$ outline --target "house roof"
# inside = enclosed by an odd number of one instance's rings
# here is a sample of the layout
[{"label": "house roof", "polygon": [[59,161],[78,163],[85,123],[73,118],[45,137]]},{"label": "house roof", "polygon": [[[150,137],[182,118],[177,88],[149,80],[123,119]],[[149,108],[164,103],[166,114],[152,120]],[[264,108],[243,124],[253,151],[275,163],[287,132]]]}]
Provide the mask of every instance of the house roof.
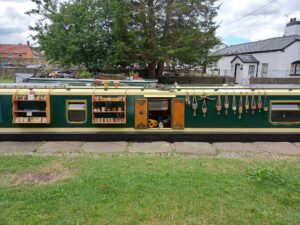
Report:
[{"label": "house roof", "polygon": [[226,55],[230,55],[245,54],[262,52],[277,51],[281,51],[283,50],[292,44],[297,41],[300,41],[300,35],[293,35],[289,36],[286,36],[268,39],[260,41],[253,42],[237,45],[235,45],[229,46],[225,48],[215,52],[214,55],[218,55],[222,56]]},{"label": "house roof", "polygon": [[19,45],[11,44],[0,44],[0,53],[17,54],[25,54],[32,51],[30,46],[26,45],[17,44]]},{"label": "house roof", "polygon": [[244,63],[259,63],[259,61],[252,55],[237,55],[231,62],[231,63],[237,59],[237,58],[239,59]]}]

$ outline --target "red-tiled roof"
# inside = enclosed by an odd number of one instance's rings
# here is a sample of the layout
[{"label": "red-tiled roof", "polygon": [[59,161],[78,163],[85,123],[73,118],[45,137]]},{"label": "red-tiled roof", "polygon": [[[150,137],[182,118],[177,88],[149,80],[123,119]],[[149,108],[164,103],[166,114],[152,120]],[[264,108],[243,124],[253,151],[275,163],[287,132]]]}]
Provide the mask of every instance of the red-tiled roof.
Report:
[{"label": "red-tiled roof", "polygon": [[20,45],[22,44],[17,45],[13,44],[0,44],[0,53],[4,53],[17,54],[21,54],[30,53],[32,51],[30,46],[26,45]]}]

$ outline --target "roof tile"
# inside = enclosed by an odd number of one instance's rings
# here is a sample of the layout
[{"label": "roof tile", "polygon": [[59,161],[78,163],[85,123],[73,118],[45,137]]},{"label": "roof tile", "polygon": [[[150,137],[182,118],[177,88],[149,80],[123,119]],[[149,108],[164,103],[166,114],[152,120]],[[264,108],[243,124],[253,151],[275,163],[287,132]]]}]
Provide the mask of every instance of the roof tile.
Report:
[{"label": "roof tile", "polygon": [[300,41],[300,36],[298,35],[293,35],[289,36],[286,36],[275,38],[254,42],[247,43],[238,45],[229,46],[218,51],[213,54],[215,55],[230,55],[243,54],[261,52],[276,51],[283,50],[291,44],[296,41]]}]

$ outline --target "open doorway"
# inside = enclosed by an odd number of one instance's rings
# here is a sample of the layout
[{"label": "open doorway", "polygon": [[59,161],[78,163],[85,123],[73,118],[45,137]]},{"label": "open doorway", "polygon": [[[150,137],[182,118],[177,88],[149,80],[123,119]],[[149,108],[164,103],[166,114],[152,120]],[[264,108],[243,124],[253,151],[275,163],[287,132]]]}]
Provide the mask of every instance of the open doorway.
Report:
[{"label": "open doorway", "polygon": [[241,70],[240,72],[241,65],[239,64],[235,64],[234,79],[234,83],[237,84],[239,83],[240,78],[240,74]]},{"label": "open doorway", "polygon": [[135,99],[135,129],[162,128],[185,129],[185,103],[184,98],[167,98],[139,98]]},{"label": "open doorway", "polygon": [[172,107],[172,103],[171,99],[165,98],[152,98],[148,99],[148,127],[151,128],[171,128],[171,123],[172,113],[171,115]]}]

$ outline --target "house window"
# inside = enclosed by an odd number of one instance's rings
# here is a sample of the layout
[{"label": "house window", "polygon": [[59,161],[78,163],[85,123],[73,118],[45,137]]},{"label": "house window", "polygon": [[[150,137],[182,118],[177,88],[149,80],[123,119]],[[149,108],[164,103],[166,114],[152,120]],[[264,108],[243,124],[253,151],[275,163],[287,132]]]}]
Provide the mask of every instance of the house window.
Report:
[{"label": "house window", "polygon": [[67,110],[67,122],[70,123],[85,123],[87,119],[87,102],[84,100],[68,100],[66,104]]},{"label": "house window", "polygon": [[262,63],[262,67],[261,74],[262,77],[266,77],[268,73],[268,64],[266,63]]},{"label": "house window", "polygon": [[255,72],[255,66],[254,65],[250,65],[248,71],[248,75],[250,76],[254,76]]},{"label": "house window", "polygon": [[293,75],[300,75],[300,61],[297,61],[291,64],[291,69],[290,74]]},{"label": "house window", "polygon": [[281,101],[283,102],[278,101],[274,101],[269,104],[271,104],[270,117],[270,122],[276,124],[287,124],[300,123],[300,102],[298,101]]}]

